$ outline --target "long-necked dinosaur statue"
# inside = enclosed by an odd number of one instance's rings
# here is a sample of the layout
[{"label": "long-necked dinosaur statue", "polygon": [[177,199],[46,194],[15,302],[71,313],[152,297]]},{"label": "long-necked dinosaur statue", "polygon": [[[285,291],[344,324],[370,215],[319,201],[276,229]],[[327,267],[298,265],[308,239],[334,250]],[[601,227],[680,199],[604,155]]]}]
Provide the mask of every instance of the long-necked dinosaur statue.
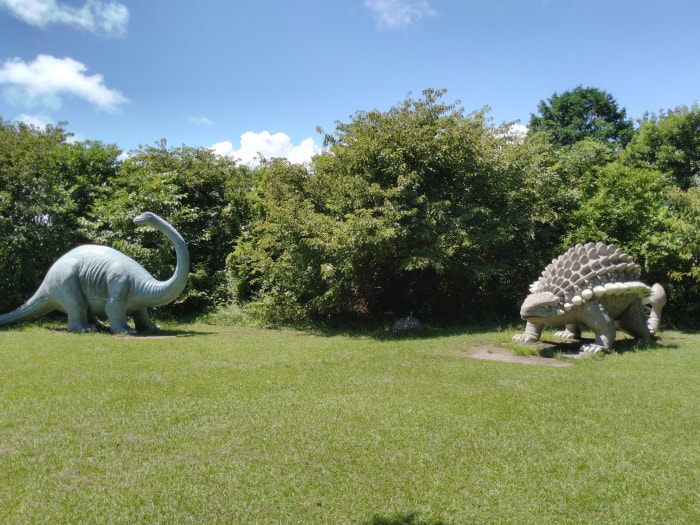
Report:
[{"label": "long-necked dinosaur statue", "polygon": [[[103,325],[98,318],[107,319],[111,333],[137,334],[137,332],[158,330],[158,326],[152,322],[147,309],[167,304],[176,299],[184,289],[189,271],[189,252],[183,237],[167,222],[152,212],[145,212],[134,219],[135,224],[150,226],[162,232],[174,245],[177,259],[175,272],[171,278],[165,281],[158,281],[139,263],[115,249],[98,245],[83,245],[75,248],[63,255],[52,265],[38,289],[32,297],[16,310],[0,316],[0,325],[36,318],[57,310],[66,313],[68,317],[68,331],[81,333],[95,331],[97,325]],[[128,326],[127,319],[130,315],[134,318],[135,330]]]}]

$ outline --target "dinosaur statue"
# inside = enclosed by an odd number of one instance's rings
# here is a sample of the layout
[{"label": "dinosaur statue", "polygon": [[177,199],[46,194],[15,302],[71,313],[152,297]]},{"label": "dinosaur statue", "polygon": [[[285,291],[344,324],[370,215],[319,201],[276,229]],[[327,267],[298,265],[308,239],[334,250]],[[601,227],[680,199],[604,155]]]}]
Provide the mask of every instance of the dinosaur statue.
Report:
[{"label": "dinosaur statue", "polygon": [[[56,310],[68,314],[68,331],[82,333],[96,331],[96,326],[104,326],[97,318],[107,316],[110,332],[134,335],[138,332],[158,330],[158,326],[150,320],[147,308],[168,304],[177,298],[185,287],[189,271],[189,252],[183,237],[167,222],[152,212],[145,212],[134,219],[135,224],[150,226],[162,232],[173,243],[177,256],[176,269],[172,277],[165,281],[156,280],[146,269],[133,259],[112,248],[98,245],[85,245],[77,247],[63,255],[51,266],[39,288],[32,297],[16,310],[0,316],[0,326],[42,316]],[[127,325],[127,316],[132,316],[135,324],[135,330]]]},{"label": "dinosaur statue", "polygon": [[589,355],[601,352],[609,353],[616,334],[616,324],[635,338],[649,340],[656,332],[660,323],[662,310],[667,300],[666,293],[660,283],[650,287],[640,281],[641,269],[630,256],[613,245],[589,243],[575,246],[549,264],[536,282],[531,285],[530,294],[523,302],[520,313],[526,324],[525,331],[512,337],[514,342],[535,342],[539,340],[544,326],[566,325],[566,329],[555,333],[555,338],[568,341],[580,339],[582,326],[587,326],[595,333],[595,342],[580,347],[582,354]]}]

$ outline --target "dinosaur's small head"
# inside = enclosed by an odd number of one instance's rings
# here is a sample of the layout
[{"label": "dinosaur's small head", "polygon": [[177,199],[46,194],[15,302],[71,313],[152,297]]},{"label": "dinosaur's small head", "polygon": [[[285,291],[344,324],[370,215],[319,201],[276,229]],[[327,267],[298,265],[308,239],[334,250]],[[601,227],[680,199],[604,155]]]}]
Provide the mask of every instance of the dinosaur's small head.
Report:
[{"label": "dinosaur's small head", "polygon": [[560,299],[557,295],[550,292],[539,292],[528,295],[522,304],[520,311],[521,319],[526,320],[549,318],[562,314]]},{"label": "dinosaur's small head", "polygon": [[139,215],[133,219],[133,222],[138,225],[148,225],[152,224],[158,220],[158,216],[156,214],[147,211]]}]

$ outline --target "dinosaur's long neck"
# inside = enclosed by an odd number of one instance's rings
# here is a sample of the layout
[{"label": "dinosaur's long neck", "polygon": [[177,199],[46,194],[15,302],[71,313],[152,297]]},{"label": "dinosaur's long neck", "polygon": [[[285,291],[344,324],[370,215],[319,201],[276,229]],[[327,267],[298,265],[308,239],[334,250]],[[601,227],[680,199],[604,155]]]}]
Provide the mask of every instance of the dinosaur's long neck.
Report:
[{"label": "dinosaur's long neck", "polygon": [[176,268],[174,273],[170,279],[163,281],[154,280],[146,284],[143,291],[146,295],[145,299],[149,302],[151,306],[158,306],[170,303],[176,299],[181,293],[185,287],[189,272],[190,260],[188,248],[182,236],[167,222],[157,217],[156,223],[153,226],[164,234],[172,243],[175,249],[176,255]]}]

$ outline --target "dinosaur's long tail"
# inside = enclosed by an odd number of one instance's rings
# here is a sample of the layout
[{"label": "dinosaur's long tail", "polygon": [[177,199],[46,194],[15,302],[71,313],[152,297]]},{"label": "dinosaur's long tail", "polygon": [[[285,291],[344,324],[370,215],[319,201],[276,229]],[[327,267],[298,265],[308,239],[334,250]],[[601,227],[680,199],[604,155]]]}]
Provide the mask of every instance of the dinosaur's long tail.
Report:
[{"label": "dinosaur's long tail", "polygon": [[44,315],[54,310],[55,307],[42,291],[38,290],[35,294],[22,305],[16,309],[6,314],[0,314],[0,326],[36,318]]}]

